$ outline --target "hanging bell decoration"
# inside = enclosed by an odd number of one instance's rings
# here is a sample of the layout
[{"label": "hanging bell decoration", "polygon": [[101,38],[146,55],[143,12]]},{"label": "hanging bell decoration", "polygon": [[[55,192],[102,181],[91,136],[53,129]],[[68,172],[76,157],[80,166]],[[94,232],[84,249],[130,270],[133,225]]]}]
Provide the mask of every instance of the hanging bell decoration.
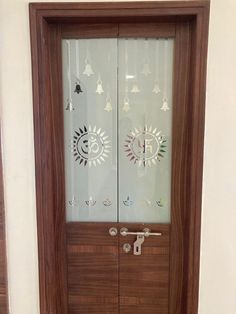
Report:
[{"label": "hanging bell decoration", "polygon": [[158,84],[156,83],[154,86],[154,87],[152,91],[153,93],[158,94],[160,93],[160,88]]},{"label": "hanging bell decoration", "polygon": [[89,77],[94,74],[94,72],[92,68],[91,64],[87,63],[87,62],[86,60],[85,68],[83,72],[83,74],[88,76]]},{"label": "hanging bell decoration", "polygon": [[141,73],[145,75],[145,76],[149,76],[147,75],[151,74],[151,72],[150,67],[148,63],[146,63],[143,65],[143,69]]},{"label": "hanging bell decoration", "polygon": [[67,102],[66,110],[71,112],[71,111],[75,110],[73,106],[72,101],[68,99]]},{"label": "hanging bell decoration", "polygon": [[108,100],[106,103],[106,107],[105,105],[104,110],[108,112],[112,111],[112,105],[110,101]]},{"label": "hanging bell decoration", "polygon": [[170,110],[168,103],[168,102],[167,98],[164,98],[163,100],[163,104],[161,108],[161,110],[166,111]]},{"label": "hanging bell decoration", "polygon": [[82,90],[79,82],[76,82],[76,84],[74,92],[78,94],[84,92]]},{"label": "hanging bell decoration", "polygon": [[128,112],[131,108],[130,109],[129,99],[126,97],[125,96],[124,103],[122,110],[126,112]]},{"label": "hanging bell decoration", "polygon": [[96,93],[98,93],[99,95],[103,93],[104,93],[103,86],[102,87],[102,82],[99,78],[97,82],[97,86]]},{"label": "hanging bell decoration", "polygon": [[131,90],[131,93],[139,93],[140,92],[139,88],[137,84],[133,84],[133,86]]}]

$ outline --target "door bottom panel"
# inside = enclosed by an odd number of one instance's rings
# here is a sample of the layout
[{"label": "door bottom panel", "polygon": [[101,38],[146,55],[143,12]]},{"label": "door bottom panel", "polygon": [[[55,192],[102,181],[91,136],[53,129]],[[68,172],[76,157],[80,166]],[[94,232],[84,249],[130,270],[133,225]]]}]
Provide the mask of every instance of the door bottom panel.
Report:
[{"label": "door bottom panel", "polygon": [[120,294],[120,313],[124,314],[143,313],[168,314],[169,275],[169,224],[129,224],[120,224],[121,227],[125,226],[130,232],[141,231],[145,228],[149,228],[153,232],[159,232],[163,234],[160,236],[150,236],[143,241],[141,255],[137,256],[132,254],[127,254],[122,250],[123,244],[127,241],[132,244],[136,241],[136,236],[120,236],[120,276],[119,288]]},{"label": "door bottom panel", "polygon": [[[169,224],[148,224],[114,223],[97,223],[71,222],[67,224],[67,252],[68,274],[68,314],[104,313],[111,314],[132,314],[145,313],[168,314],[169,276]],[[120,235],[120,229],[125,227],[131,232],[141,231],[145,228],[149,228],[153,232],[161,232],[161,236],[150,236],[145,239],[142,245],[141,255],[133,255],[133,244],[136,239],[136,235],[130,235],[124,236]],[[109,235],[109,228],[115,227],[118,233],[114,236]],[[131,245],[131,250],[126,253],[122,247],[127,243]]]},{"label": "door bottom panel", "polygon": [[68,273],[68,311],[70,314],[101,313],[109,313],[114,314],[118,313],[118,241],[118,237],[113,237],[109,235],[109,229],[112,224],[100,223],[81,223],[73,222],[67,224],[67,251]]}]

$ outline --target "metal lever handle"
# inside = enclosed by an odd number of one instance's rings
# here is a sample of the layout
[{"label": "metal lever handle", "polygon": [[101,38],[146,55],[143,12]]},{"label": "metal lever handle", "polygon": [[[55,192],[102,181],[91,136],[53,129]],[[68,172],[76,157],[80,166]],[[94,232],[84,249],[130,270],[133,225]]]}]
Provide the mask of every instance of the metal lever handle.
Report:
[{"label": "metal lever handle", "polygon": [[147,228],[143,229],[143,231],[139,232],[129,232],[127,228],[121,228],[120,233],[122,236],[133,235],[149,237],[150,236],[162,236],[162,233],[158,232],[158,233],[151,232],[151,230]]}]

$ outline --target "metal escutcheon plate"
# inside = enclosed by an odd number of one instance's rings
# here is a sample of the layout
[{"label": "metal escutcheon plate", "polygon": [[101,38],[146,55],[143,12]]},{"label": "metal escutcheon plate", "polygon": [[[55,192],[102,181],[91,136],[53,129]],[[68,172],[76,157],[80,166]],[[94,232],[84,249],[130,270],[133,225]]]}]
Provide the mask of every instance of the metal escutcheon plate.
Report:
[{"label": "metal escutcheon plate", "polygon": [[129,253],[131,250],[131,245],[129,243],[125,243],[123,246],[123,250],[125,253]]},{"label": "metal escutcheon plate", "polygon": [[112,226],[109,230],[109,234],[112,236],[116,236],[118,232],[117,228],[113,227]]}]

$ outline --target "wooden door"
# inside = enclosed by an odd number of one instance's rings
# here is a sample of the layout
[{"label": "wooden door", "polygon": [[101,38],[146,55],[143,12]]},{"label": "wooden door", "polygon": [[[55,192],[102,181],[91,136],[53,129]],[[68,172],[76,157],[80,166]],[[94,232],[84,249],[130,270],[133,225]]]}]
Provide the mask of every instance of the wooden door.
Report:
[{"label": "wooden door", "polygon": [[[64,128],[66,212],[67,229],[68,313],[169,313],[170,273],[170,260],[181,259],[181,247],[178,253],[170,251],[170,231],[172,218],[172,227],[180,232],[181,227],[175,217],[179,218],[178,206],[175,202],[176,184],[173,180],[173,173],[180,175],[183,160],[179,160],[180,149],[178,145],[181,133],[175,126],[183,109],[178,107],[178,97],[187,92],[183,85],[174,90],[175,82],[186,80],[185,66],[181,66],[181,62],[187,64],[186,53],[179,54],[179,45],[183,45],[176,35],[180,36],[177,25],[167,24],[163,27],[155,23],[149,24],[104,24],[97,30],[97,25],[75,26],[63,27],[62,52],[63,103]],[[178,65],[178,72],[174,71],[174,58],[180,58]],[[178,238],[172,246],[177,248]],[[183,40],[186,45],[188,40],[187,35]]]},{"label": "wooden door", "polygon": [[[201,202],[201,183],[203,148],[205,80],[209,4],[207,0],[199,1],[83,3],[40,3],[30,4],[30,17],[33,76],[37,208],[39,255],[40,304],[41,314],[92,313],[150,313],[197,314]],[[141,255],[134,254],[134,243],[141,235]],[[168,141],[161,148],[163,137],[155,140],[161,128]],[[153,58],[157,50],[154,42],[162,42],[158,57]],[[157,68],[161,68],[162,83],[158,83]],[[160,153],[159,160],[152,157],[152,151]],[[166,45],[170,58],[163,58]],[[154,234],[147,236],[147,227]],[[144,178],[141,185],[137,177]],[[105,40],[105,44],[100,46],[99,41]],[[102,155],[95,155],[102,150]]]}]

